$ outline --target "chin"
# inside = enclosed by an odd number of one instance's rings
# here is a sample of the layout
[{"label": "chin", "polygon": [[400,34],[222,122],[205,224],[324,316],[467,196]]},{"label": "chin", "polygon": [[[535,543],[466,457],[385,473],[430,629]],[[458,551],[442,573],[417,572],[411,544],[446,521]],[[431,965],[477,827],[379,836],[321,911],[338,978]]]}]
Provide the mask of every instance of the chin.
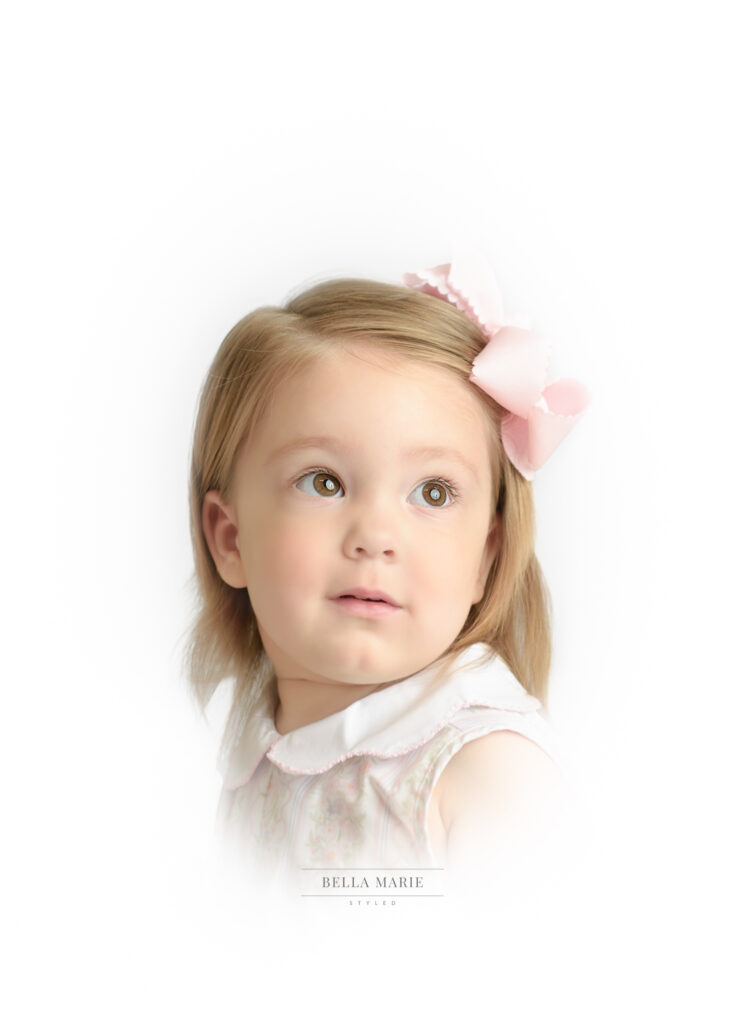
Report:
[{"label": "chin", "polygon": [[376,685],[402,677],[400,658],[393,657],[388,653],[377,650],[369,643],[348,644],[344,649],[332,652],[326,652],[319,664],[319,673],[332,680],[353,685]]},{"label": "chin", "polygon": [[329,659],[330,677],[354,685],[378,685],[404,679],[421,671],[440,657],[447,648],[415,651],[408,647],[394,651],[377,651],[361,647],[357,650],[345,652],[345,655]]}]

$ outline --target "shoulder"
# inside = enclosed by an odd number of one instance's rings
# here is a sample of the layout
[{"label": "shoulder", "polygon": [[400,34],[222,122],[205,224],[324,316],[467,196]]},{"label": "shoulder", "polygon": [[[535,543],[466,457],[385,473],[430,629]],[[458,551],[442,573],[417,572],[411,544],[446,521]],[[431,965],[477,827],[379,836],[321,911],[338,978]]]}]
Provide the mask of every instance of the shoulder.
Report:
[{"label": "shoulder", "polygon": [[480,835],[524,830],[551,813],[559,800],[562,786],[562,775],[556,763],[536,742],[513,730],[499,729],[465,743],[446,764],[433,790],[441,819],[451,841],[467,834]]}]

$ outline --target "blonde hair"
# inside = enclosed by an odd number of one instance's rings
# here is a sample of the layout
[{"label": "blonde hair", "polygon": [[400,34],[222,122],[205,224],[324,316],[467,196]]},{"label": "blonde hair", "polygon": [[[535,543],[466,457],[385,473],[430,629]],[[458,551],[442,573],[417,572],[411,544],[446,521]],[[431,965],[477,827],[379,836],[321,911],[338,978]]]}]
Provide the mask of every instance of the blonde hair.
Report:
[{"label": "blonde hair", "polygon": [[[195,562],[194,585],[198,605],[184,657],[184,669],[201,709],[205,708],[221,680],[234,679],[232,702],[222,746],[229,749],[255,708],[276,682],[262,645],[247,591],[231,587],[219,576],[201,528],[205,493],[214,489],[230,500],[237,455],[265,412],[278,385],[329,349],[350,342],[366,342],[387,352],[446,368],[467,383],[472,363],[485,341],[478,327],[447,302],[407,288],[368,280],[345,279],[323,282],[291,298],[284,307],[261,307],[239,321],[225,337],[207,374],[200,396],[193,441],[189,490],[191,536]],[[508,461],[501,442],[500,424],[506,410],[475,386],[472,391],[487,411],[492,433],[493,520],[502,515],[501,547],[489,572],[482,600],[472,607],[459,635],[444,654],[454,656],[472,643],[483,642],[500,655],[524,687],[545,704],[551,655],[549,595],[534,550],[535,525],[532,486]]]}]

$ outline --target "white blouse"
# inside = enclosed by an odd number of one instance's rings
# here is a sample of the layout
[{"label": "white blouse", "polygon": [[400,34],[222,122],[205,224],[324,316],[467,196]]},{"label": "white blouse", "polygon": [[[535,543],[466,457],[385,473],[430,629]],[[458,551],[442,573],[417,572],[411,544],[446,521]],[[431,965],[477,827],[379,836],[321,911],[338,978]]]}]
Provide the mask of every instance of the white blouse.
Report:
[{"label": "white blouse", "polygon": [[371,868],[403,869],[434,867],[438,862],[427,831],[427,811],[433,787],[448,762],[466,742],[503,728],[527,736],[558,763],[557,745],[539,700],[527,692],[504,663],[486,644],[466,648],[448,668],[438,661],[402,681],[357,700],[343,710],[282,735],[274,728],[274,696],[267,693],[264,704],[251,718],[226,763],[216,825],[222,839],[247,867],[274,876],[311,868]]}]

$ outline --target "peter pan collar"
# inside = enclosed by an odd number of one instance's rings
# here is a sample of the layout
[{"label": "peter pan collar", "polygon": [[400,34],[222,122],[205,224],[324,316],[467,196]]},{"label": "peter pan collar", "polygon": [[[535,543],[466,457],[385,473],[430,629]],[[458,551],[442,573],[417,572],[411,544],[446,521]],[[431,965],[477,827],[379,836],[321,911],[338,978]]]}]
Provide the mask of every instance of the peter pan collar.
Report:
[{"label": "peter pan collar", "polygon": [[475,644],[460,653],[446,672],[442,672],[441,659],[390,687],[370,693],[338,712],[284,734],[277,732],[274,722],[274,695],[267,691],[261,705],[255,710],[223,768],[225,788],[233,790],[248,782],[264,755],[281,769],[293,774],[319,774],[352,756],[395,757],[421,746],[438,732],[464,707],[475,706],[524,712],[540,709],[541,702],[525,690],[501,658],[485,644]]}]

